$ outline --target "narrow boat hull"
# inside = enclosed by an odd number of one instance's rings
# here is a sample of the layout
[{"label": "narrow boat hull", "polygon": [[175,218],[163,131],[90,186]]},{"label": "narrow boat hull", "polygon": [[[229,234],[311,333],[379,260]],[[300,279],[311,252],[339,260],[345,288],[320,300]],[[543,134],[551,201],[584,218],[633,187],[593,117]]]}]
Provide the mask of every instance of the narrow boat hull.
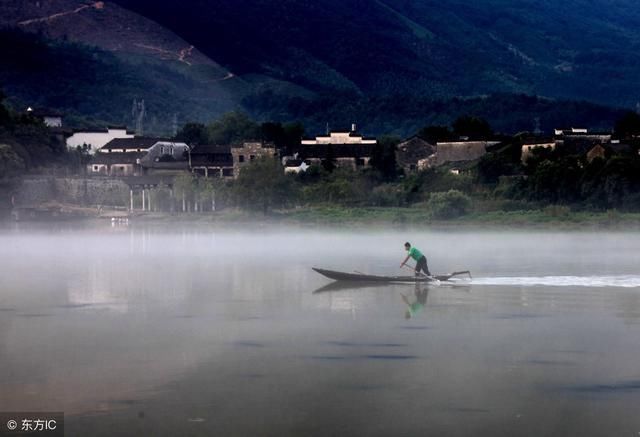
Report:
[{"label": "narrow boat hull", "polygon": [[456,272],[446,275],[439,275],[428,277],[423,275],[419,276],[387,276],[371,275],[359,273],[340,272],[326,269],[316,268],[314,266],[313,270],[322,275],[330,279],[337,281],[362,282],[375,283],[418,283],[441,281],[446,281],[455,276],[462,275],[471,275],[469,271],[464,271]]},{"label": "narrow boat hull", "polygon": [[371,275],[356,273],[342,272],[318,268],[313,268],[314,271],[330,279],[337,281],[368,282],[383,282],[388,283],[397,282],[404,283],[427,282],[433,281],[433,279],[422,276],[385,276]]}]

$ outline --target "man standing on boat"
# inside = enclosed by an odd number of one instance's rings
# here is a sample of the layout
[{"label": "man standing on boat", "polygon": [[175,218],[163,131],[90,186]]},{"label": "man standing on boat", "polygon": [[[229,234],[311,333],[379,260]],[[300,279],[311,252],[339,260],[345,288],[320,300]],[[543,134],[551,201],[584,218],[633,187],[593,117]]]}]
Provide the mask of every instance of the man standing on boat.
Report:
[{"label": "man standing on boat", "polygon": [[432,276],[428,269],[427,260],[420,250],[415,247],[412,247],[410,243],[406,242],[404,246],[408,253],[403,261],[400,266],[401,269],[411,257],[416,261],[415,271],[415,275],[418,276],[421,270],[428,276]]}]

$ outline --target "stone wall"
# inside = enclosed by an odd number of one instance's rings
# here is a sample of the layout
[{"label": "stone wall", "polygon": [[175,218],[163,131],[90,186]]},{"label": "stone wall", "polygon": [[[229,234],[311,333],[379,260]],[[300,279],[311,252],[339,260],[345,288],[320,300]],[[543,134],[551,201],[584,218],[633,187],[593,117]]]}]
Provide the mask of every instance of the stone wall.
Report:
[{"label": "stone wall", "polygon": [[41,176],[39,177],[25,177],[15,194],[15,202],[16,206],[36,205],[48,201],[54,201],[82,205],[129,206],[129,187],[122,181],[118,179],[108,178],[54,177]]},{"label": "stone wall", "polygon": [[272,146],[265,147],[261,142],[245,142],[242,147],[231,147],[231,153],[233,157],[233,163],[234,177],[237,178],[240,172],[240,169],[248,164],[255,159],[258,159],[265,156],[270,157],[276,157],[276,149]]}]

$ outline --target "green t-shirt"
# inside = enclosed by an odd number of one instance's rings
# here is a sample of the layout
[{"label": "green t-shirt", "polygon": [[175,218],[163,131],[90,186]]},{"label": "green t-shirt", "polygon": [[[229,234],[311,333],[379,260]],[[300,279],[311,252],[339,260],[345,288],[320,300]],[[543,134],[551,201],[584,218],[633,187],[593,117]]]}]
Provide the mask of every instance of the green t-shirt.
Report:
[{"label": "green t-shirt", "polygon": [[424,305],[418,302],[415,302],[410,305],[409,306],[409,311],[410,311],[412,315],[414,315],[424,309]]},{"label": "green t-shirt", "polygon": [[418,261],[423,255],[417,248],[413,247],[411,247],[408,253],[410,254],[408,255],[416,261]]}]

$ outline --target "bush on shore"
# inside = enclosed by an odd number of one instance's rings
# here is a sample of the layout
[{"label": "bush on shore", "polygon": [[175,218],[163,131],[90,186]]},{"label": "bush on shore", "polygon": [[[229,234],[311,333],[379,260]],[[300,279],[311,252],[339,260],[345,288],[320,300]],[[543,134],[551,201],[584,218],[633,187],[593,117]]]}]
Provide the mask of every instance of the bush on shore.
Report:
[{"label": "bush on shore", "polygon": [[444,192],[432,193],[426,204],[426,207],[431,217],[439,220],[454,219],[468,214],[471,210],[472,203],[470,197],[457,190],[451,190]]}]

